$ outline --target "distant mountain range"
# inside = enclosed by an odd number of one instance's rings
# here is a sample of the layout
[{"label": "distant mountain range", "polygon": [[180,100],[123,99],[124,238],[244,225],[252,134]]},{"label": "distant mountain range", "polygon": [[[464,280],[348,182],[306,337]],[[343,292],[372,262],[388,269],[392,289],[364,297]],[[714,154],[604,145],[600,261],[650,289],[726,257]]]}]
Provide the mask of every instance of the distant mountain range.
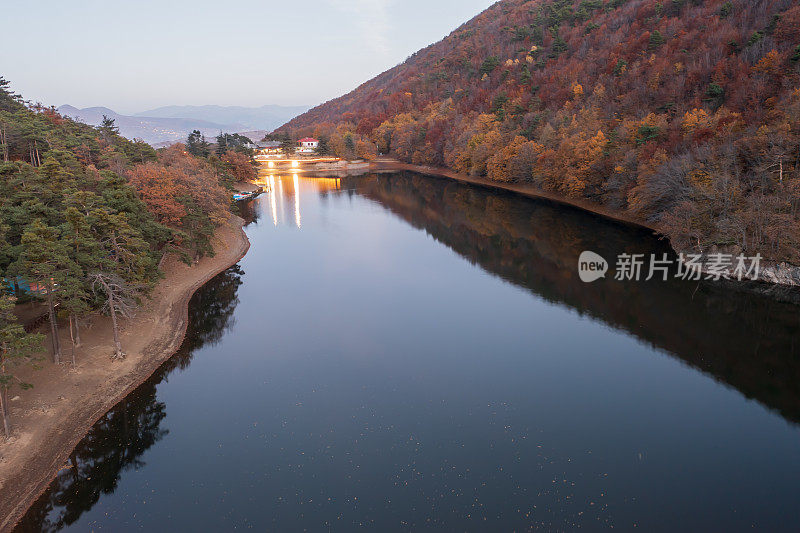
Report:
[{"label": "distant mountain range", "polygon": [[307,111],[310,106],[285,106],[267,105],[255,108],[235,106],[224,106],[207,105],[203,106],[167,106],[135,114],[136,117],[148,117],[182,119],[197,119],[219,124],[233,124],[242,125],[243,129],[272,131],[297,116]]},{"label": "distant mountain range", "polygon": [[262,138],[264,134],[275,129],[295,116],[306,111],[308,107],[298,106],[288,107],[268,105],[259,108],[210,106],[169,106],[131,115],[123,115],[104,107],[92,107],[80,109],[70,105],[64,105],[58,108],[59,113],[90,125],[100,125],[104,115],[114,120],[122,135],[130,139],[141,139],[150,144],[161,145],[184,140],[195,128],[208,137],[214,137],[221,132],[243,132],[248,136]]}]

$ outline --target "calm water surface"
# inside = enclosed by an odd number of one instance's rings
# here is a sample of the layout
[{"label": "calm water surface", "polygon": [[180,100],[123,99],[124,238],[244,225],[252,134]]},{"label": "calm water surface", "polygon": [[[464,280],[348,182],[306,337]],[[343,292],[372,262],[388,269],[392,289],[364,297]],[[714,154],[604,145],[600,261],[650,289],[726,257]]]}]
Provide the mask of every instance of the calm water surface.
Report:
[{"label": "calm water surface", "polygon": [[190,331],[184,346],[156,375],[100,420],[72,455],[71,461],[20,525],[20,530],[227,530],[238,528],[279,531],[420,530],[500,531],[541,529],[746,530],[797,530],[800,526],[800,317],[797,306],[707,283],[601,281],[587,286],[577,278],[577,256],[586,249],[611,258],[622,252],[663,253],[667,247],[649,234],[566,208],[414,174],[372,174],[342,179],[276,178],[273,191],[246,207],[252,248],[241,264],[216,278],[192,299]]}]

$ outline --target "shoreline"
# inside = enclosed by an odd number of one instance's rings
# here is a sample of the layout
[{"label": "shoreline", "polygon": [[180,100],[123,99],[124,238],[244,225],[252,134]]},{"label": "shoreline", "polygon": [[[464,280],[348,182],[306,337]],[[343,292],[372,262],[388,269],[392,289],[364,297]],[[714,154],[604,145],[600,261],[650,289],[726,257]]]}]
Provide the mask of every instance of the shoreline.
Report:
[{"label": "shoreline", "polygon": [[[500,182],[458,173],[446,168],[412,164],[386,158],[373,160],[369,163],[370,170],[406,170],[434,176],[444,177],[456,181],[493,189],[511,192],[527,197],[546,201],[583,210],[588,213],[624,224],[651,231],[659,238],[665,239],[676,254],[682,252],[673,246],[669,238],[645,220],[630,214],[615,212],[586,200],[568,198],[554,193],[547,192],[530,185]],[[762,266],[758,280],[739,280],[734,283],[762,283],[767,285],[793,289],[800,286],[800,267],[786,263],[770,263]],[[709,273],[704,267],[703,273]]]},{"label": "shoreline", "polygon": [[406,170],[434,176],[444,177],[456,181],[493,189],[511,192],[530,198],[549,201],[561,205],[577,208],[592,214],[621,223],[652,231],[662,238],[667,238],[654,227],[641,218],[625,213],[615,212],[593,203],[585,200],[568,198],[557,194],[544,191],[531,185],[493,181],[486,178],[475,177],[459,173],[446,168],[411,164],[389,159],[378,159],[370,162],[370,170]]},{"label": "shoreline", "polygon": [[[68,362],[58,365],[46,362],[39,371],[25,369],[21,374],[35,385],[34,389],[19,394],[20,398],[10,405],[12,430],[11,440],[0,444],[0,531],[10,531],[46,489],[64,465],[73,449],[101,417],[146,380],[179,349],[184,339],[188,322],[188,304],[195,292],[213,278],[240,261],[249,249],[250,243],[243,229],[244,220],[233,215],[227,224],[218,228],[214,238],[215,256],[203,258],[190,267],[170,256],[164,266],[165,278],[159,282],[150,300],[145,303],[136,317],[123,323],[122,342],[128,356],[118,363],[110,360],[112,331],[108,317],[93,317],[91,326],[82,334],[84,343],[76,352],[77,365],[73,370]],[[61,330],[65,361],[70,359],[69,333]],[[19,393],[15,391],[9,395],[14,397]]]}]

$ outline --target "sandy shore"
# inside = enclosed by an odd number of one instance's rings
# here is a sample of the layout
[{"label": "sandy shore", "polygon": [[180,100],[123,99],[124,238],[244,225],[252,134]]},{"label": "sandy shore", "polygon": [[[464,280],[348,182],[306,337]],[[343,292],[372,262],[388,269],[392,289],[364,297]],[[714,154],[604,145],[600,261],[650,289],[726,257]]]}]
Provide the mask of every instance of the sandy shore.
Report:
[{"label": "sandy shore", "polygon": [[68,331],[61,331],[65,363],[53,365],[48,352],[42,369],[26,371],[22,377],[35,386],[31,391],[11,391],[10,414],[13,435],[9,441],[0,443],[0,531],[9,531],[48,486],[67,460],[70,453],[97,420],[157,370],[160,365],[175,353],[183,341],[188,321],[188,304],[195,291],[212,278],[238,262],[249,250],[249,242],[242,228],[243,220],[233,216],[228,224],[218,229],[215,240],[216,257],[203,259],[191,267],[169,257],[163,266],[166,276],[155,289],[153,296],[135,318],[123,324],[122,344],[127,356],[122,362],[111,362],[112,332],[108,317],[95,316],[82,334],[83,346],[76,351],[77,367],[71,368],[71,346]]}]

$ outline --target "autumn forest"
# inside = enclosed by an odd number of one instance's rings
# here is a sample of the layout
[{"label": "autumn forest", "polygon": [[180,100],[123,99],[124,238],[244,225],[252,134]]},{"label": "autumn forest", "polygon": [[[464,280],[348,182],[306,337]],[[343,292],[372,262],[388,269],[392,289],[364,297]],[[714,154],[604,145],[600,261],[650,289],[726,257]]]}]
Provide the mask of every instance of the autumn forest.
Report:
[{"label": "autumn forest", "polygon": [[316,135],[339,156],[369,158],[386,153],[410,163],[441,166],[498,181],[525,183],[565,197],[586,200],[639,219],[668,236],[676,249],[703,253],[718,250],[759,254],[774,262],[800,263],[800,5],[790,0],[503,0],[438,42],[348,94],[316,108],[290,122],[281,130],[294,136]]},{"label": "autumn forest", "polygon": [[[230,218],[232,182],[255,175],[250,156],[235,136],[221,136],[214,151],[204,139],[156,151],[148,144],[123,138],[111,119],[96,128],[61,116],[54,109],[27,102],[11,90],[10,82],[0,77],[0,265],[6,291],[0,302],[0,436],[9,434],[8,406],[9,391],[30,386],[14,373],[22,366],[38,365],[45,338],[17,320],[15,302],[44,301],[50,340],[47,347],[54,363],[70,362],[74,368],[80,351],[80,332],[90,314],[101,312],[114,318],[114,345],[108,351],[117,359],[125,355],[118,338],[118,318],[131,317],[161,279],[160,262],[170,252],[189,262],[213,253],[212,238],[216,229]],[[71,347],[62,347],[59,327],[68,329]]]}]

